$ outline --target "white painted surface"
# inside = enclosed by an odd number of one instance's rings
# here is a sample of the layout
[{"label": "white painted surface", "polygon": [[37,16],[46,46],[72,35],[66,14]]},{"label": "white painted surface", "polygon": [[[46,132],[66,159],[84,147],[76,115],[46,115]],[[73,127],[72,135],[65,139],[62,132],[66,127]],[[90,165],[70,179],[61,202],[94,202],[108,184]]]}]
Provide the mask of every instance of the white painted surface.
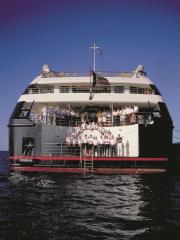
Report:
[{"label": "white painted surface", "polygon": [[30,94],[22,95],[19,99],[18,101],[32,102],[34,100],[35,102],[46,103],[54,103],[52,102],[59,103],[63,102],[66,103],[100,103],[119,103],[126,104],[124,103],[134,104],[143,103],[148,104],[149,101],[151,103],[164,102],[161,96],[157,95],[138,94],[122,93],[124,94],[104,93],[95,93],[93,99],[89,101],[89,93],[48,93],[46,94]]},{"label": "white painted surface", "polygon": [[[116,139],[119,133],[122,138],[123,148],[121,156],[124,157],[138,157],[139,155],[139,141],[138,124],[134,124],[136,125],[132,125],[117,127],[104,127],[104,129],[108,131],[109,130],[115,138]],[[84,130],[82,134],[81,132],[81,138],[85,138],[84,137],[86,134],[88,138],[91,134],[92,136],[93,137],[97,137],[99,141],[101,134],[98,130]]]},{"label": "white painted surface", "polygon": [[129,157],[138,157],[139,155],[139,141],[138,124],[134,124],[136,125],[131,125],[119,127],[108,127],[104,129],[110,130],[111,134],[112,133],[116,138],[119,133],[122,138],[122,140],[124,147],[124,156]]},{"label": "white painted surface", "polygon": [[[86,84],[84,83],[89,84],[90,82],[90,77],[88,76],[78,76],[60,77],[56,77],[42,78],[41,76],[37,76],[31,83],[32,84],[63,84],[61,85],[76,84],[81,83]],[[153,83],[149,78],[144,76],[138,77],[134,76],[130,77],[108,77],[110,76],[106,77],[110,83],[111,84],[121,84],[119,83],[128,84],[135,84],[146,85],[153,84]],[[91,80],[92,82],[92,78],[91,76]]]}]

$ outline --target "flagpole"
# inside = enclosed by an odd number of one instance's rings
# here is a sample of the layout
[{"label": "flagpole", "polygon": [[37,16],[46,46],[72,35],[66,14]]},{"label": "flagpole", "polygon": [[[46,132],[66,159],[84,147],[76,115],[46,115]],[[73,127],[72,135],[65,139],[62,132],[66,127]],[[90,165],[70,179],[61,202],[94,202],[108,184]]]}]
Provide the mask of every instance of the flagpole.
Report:
[{"label": "flagpole", "polygon": [[114,126],[114,121],[113,116],[114,106],[112,101],[112,107],[111,111],[112,109],[111,115],[112,113],[112,126]]},{"label": "flagpole", "polygon": [[90,67],[90,89],[89,100],[92,100],[92,87],[91,78],[92,74],[91,76],[92,71]]},{"label": "flagpole", "polygon": [[91,79],[92,73],[92,69],[90,67],[90,93],[91,91],[92,86]]},{"label": "flagpole", "polygon": [[96,46],[96,42],[94,42],[92,47],[88,47],[93,49],[93,70],[95,73],[96,67],[96,51],[97,49],[101,50],[101,48]]},{"label": "flagpole", "polygon": [[101,48],[96,46],[96,42],[94,42],[92,47],[88,47],[92,49],[93,49],[93,83],[91,83],[91,76],[92,70],[91,68],[90,75],[90,93],[89,100],[92,100],[93,96],[92,93],[93,95],[93,88],[95,84],[94,83],[94,76],[96,69],[96,51],[97,49],[101,50]]},{"label": "flagpole", "polygon": [[93,69],[95,73],[96,63],[96,42],[94,42],[94,47],[93,45],[94,49],[94,62]]}]

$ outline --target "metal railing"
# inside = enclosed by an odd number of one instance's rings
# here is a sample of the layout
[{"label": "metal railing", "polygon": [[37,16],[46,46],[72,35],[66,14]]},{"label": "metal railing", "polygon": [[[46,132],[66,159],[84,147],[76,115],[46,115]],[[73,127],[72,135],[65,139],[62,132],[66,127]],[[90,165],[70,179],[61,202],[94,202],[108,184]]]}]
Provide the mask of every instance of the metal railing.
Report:
[{"label": "metal railing", "polygon": [[80,156],[80,151],[81,147],[77,145],[73,146],[74,145],[69,145],[65,143],[64,144],[56,143],[44,143],[43,146],[42,150],[42,154],[46,156]]},{"label": "metal railing", "polygon": [[125,146],[127,145],[125,144],[122,145],[121,149],[118,150],[118,146],[117,144],[113,145],[107,144],[90,145],[86,144],[85,146],[76,144],[74,144],[76,145],[63,143],[64,144],[58,143],[44,143],[42,147],[42,155],[45,156],[65,156],[63,157],[72,156],[79,156],[81,161],[82,160],[90,157],[129,157],[129,146]]},{"label": "metal railing", "polygon": [[154,91],[150,89],[146,88],[140,88],[134,87],[130,87],[130,93],[133,94],[143,94],[154,95]]},{"label": "metal railing", "polygon": [[[59,77],[67,77],[90,76],[90,72],[85,71],[75,72],[58,72],[53,71],[49,72],[42,72],[41,71],[40,76],[44,78]],[[110,71],[96,71],[96,73],[102,75],[100,76],[109,77],[107,76],[112,77],[120,76],[123,77],[132,77],[134,74],[134,72],[126,72]]]},{"label": "metal railing", "polygon": [[[105,122],[98,122],[96,118],[94,125],[87,124],[83,127],[85,128],[90,129],[95,129],[98,127],[104,127],[123,126],[135,124],[152,124],[153,122],[153,118],[152,114],[148,113],[136,113],[138,114],[122,116],[124,117],[118,116],[108,117]],[[75,117],[77,116],[72,117],[56,115],[57,114],[46,116],[45,119],[42,115],[38,114],[30,114],[29,119],[29,120],[36,123],[42,123],[47,125],[62,126],[82,127],[83,129],[81,117]],[[92,120],[93,119],[89,118],[85,120],[88,123],[92,123]]]},{"label": "metal railing", "polygon": [[27,94],[43,94],[50,93],[54,93],[54,88],[53,87],[51,88],[30,88],[27,90]]}]

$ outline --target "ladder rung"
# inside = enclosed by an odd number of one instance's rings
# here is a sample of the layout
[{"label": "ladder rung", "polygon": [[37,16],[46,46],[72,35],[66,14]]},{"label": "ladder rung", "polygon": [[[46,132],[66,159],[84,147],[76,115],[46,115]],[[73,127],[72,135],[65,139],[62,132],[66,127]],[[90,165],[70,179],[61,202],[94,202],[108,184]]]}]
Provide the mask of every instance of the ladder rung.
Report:
[{"label": "ladder rung", "polygon": [[86,159],[85,155],[83,158],[83,160],[80,158],[82,161],[82,166],[84,169],[84,173],[86,173],[87,169],[89,171],[90,169],[93,174],[93,156],[90,158]]}]

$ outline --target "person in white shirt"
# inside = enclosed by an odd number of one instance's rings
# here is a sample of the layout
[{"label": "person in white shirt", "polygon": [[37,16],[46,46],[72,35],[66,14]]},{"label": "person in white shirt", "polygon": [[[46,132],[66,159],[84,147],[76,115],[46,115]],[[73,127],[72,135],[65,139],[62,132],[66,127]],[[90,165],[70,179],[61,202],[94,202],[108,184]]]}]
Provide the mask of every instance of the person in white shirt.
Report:
[{"label": "person in white shirt", "polygon": [[104,150],[105,156],[109,156],[110,144],[110,140],[107,135],[104,140]]},{"label": "person in white shirt", "polygon": [[88,138],[86,134],[82,139],[82,151],[84,156],[88,155],[87,154],[88,148]]},{"label": "person in white shirt", "polygon": [[120,111],[120,125],[125,125],[125,116],[126,112],[124,107],[122,107]]},{"label": "person in white shirt", "polygon": [[105,110],[102,112],[102,122],[103,126],[106,126],[107,114]]},{"label": "person in white shirt", "polygon": [[112,136],[110,140],[110,155],[112,156],[116,156],[116,140],[112,134]]},{"label": "person in white shirt", "polygon": [[92,153],[93,147],[93,138],[91,134],[88,138],[88,155],[91,156],[92,156],[93,152]]},{"label": "person in white shirt", "polygon": [[93,137],[93,144],[94,152],[94,156],[98,156],[98,142],[97,137]]},{"label": "person in white shirt", "polygon": [[113,126],[118,126],[116,124],[116,120],[117,116],[116,111],[117,110],[113,109],[112,116],[113,122]]},{"label": "person in white shirt", "polygon": [[134,110],[134,113],[138,113],[138,106],[136,105],[133,106]]},{"label": "person in white shirt", "polygon": [[72,142],[72,154],[75,155],[76,155],[76,149],[77,145],[76,147],[77,142],[76,135],[74,138],[73,136],[71,140]]},{"label": "person in white shirt", "polygon": [[94,120],[91,124],[91,129],[94,130],[95,128],[95,124]]},{"label": "person in white shirt", "polygon": [[122,138],[119,133],[116,139],[117,145],[117,156],[122,156],[123,148]]},{"label": "person in white shirt", "polygon": [[111,124],[112,116],[111,118],[111,113],[108,111],[107,110],[106,117],[106,121],[108,126],[112,125]]},{"label": "person in white shirt", "polygon": [[73,110],[71,110],[70,115],[70,124],[73,126],[75,126],[75,118],[76,120],[75,115],[75,111]]},{"label": "person in white shirt", "polygon": [[81,149],[82,145],[82,140],[80,135],[78,138],[78,145]]},{"label": "person in white shirt", "polygon": [[82,122],[81,127],[82,130],[85,130],[87,126],[86,122],[84,122],[86,121]]},{"label": "person in white shirt", "polygon": [[99,156],[102,156],[100,157],[104,156],[104,139],[102,135],[101,134],[99,141],[99,146],[98,144],[99,152]]},{"label": "person in white shirt", "polygon": [[129,123],[130,112],[130,108],[127,106],[125,106],[125,124],[128,125]]},{"label": "person in white shirt", "polygon": [[79,156],[80,155],[80,151],[82,151],[82,140],[81,136],[78,136],[77,144],[76,151],[77,155]]},{"label": "person in white shirt", "polygon": [[71,140],[71,136],[69,134],[66,139],[67,149],[67,155],[70,155],[71,153],[71,144],[72,144]]},{"label": "person in white shirt", "polygon": [[102,114],[99,110],[96,114],[97,119],[97,123],[100,127],[101,126],[102,116]]},{"label": "person in white shirt", "polygon": [[44,107],[43,105],[42,112],[42,118],[44,123],[47,124],[47,122],[48,110],[46,104]]}]

